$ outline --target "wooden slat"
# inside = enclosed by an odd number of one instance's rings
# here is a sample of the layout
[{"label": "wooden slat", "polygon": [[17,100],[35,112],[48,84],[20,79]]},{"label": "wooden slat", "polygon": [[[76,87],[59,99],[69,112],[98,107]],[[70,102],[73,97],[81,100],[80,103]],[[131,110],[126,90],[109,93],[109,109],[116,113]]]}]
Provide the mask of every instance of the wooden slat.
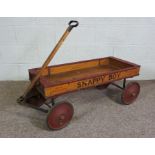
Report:
[{"label": "wooden slat", "polygon": [[96,61],[92,61],[79,63],[72,64],[59,66],[53,67],[50,68],[50,72],[53,76],[53,74],[58,74],[66,72],[80,70],[84,69],[91,68],[95,67],[99,65],[99,60],[94,60]]}]

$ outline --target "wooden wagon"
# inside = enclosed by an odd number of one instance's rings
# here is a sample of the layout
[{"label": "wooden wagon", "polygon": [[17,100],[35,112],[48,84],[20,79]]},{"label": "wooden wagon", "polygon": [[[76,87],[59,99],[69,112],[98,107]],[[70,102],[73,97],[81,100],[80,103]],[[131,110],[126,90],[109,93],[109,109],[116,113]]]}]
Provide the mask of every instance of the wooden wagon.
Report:
[{"label": "wooden wagon", "polygon": [[[116,86],[122,90],[121,100],[123,104],[129,104],[133,103],[139,94],[140,90],[140,85],[136,82],[131,82],[126,85],[126,79],[134,77],[139,75],[140,67],[139,65],[123,60],[113,57],[108,57],[104,58],[101,58],[83,61],[51,66],[44,65],[40,68],[29,69],[29,76],[30,82],[34,84],[26,93],[24,100],[28,105],[37,109],[45,112],[49,112],[47,119],[47,124],[50,129],[60,129],[64,127],[69,123],[73,116],[74,111],[73,107],[70,103],[66,101],[62,101],[61,103],[56,103],[55,100],[58,96],[68,93],[88,88],[93,87],[101,89],[103,88],[107,88],[110,83]],[[123,80],[123,86],[119,86],[113,82],[119,80]],[[43,104],[47,106],[50,110],[45,109],[41,108]],[[77,22],[76,25],[72,25],[72,28],[77,26],[78,24]],[[34,80],[37,76],[39,75],[35,83]],[[64,37],[60,38],[64,41]],[[74,20],[70,23],[75,22]]]}]

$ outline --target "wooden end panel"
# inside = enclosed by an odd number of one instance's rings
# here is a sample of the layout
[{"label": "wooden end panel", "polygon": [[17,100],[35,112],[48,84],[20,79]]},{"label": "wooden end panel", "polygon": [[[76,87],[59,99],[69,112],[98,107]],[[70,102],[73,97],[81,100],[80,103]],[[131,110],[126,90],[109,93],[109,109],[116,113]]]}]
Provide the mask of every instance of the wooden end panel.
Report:
[{"label": "wooden end panel", "polygon": [[125,68],[132,67],[132,65],[125,63],[121,61],[119,61],[115,59],[112,59],[112,57],[109,61],[110,65],[114,66],[121,69],[121,68]]},{"label": "wooden end panel", "polygon": [[103,58],[99,60],[99,64],[102,65],[106,65],[104,66],[109,65],[110,61],[111,60],[107,57],[108,58]]},{"label": "wooden end panel", "polygon": [[[33,69],[29,69],[29,79],[32,80],[38,72],[40,69],[41,68],[35,68]],[[49,69],[47,68],[45,68],[44,71],[43,71],[41,76],[47,76],[49,73]]]},{"label": "wooden end panel", "polygon": [[82,80],[72,82],[64,84],[54,86],[50,87],[44,88],[45,97],[47,98],[50,97],[59,96],[59,95],[75,91],[91,87],[95,87],[95,86],[108,83],[119,80],[126,78],[127,78],[139,75],[139,67],[128,70],[119,71],[108,74],[105,74],[90,78]]},{"label": "wooden end panel", "polygon": [[131,62],[124,60],[114,57],[109,57],[109,64],[115,66],[119,68],[123,68],[134,67],[140,67],[140,65],[135,64]]}]

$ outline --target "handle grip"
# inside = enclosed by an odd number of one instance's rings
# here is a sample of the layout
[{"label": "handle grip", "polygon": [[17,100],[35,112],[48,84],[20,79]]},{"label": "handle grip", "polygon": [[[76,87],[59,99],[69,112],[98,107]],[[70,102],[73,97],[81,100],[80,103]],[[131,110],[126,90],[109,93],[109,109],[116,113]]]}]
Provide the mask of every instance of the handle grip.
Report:
[{"label": "handle grip", "polygon": [[74,20],[72,20],[67,24],[69,25],[68,29],[69,33],[72,29],[73,28],[78,26],[79,24],[79,22]]},{"label": "handle grip", "polygon": [[79,22],[74,20],[71,20],[68,24],[69,26],[76,27],[79,25]]}]

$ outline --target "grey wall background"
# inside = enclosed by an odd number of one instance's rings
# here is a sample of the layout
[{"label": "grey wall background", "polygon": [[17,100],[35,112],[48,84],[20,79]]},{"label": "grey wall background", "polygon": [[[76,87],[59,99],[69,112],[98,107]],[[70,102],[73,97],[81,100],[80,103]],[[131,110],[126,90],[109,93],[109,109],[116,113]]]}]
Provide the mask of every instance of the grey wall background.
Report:
[{"label": "grey wall background", "polygon": [[140,64],[142,67],[140,76],[134,79],[155,79],[155,18],[0,18],[0,80],[27,80],[28,76],[27,69],[41,66],[45,59],[49,54],[60,37],[66,28],[69,20],[74,19],[78,20],[80,22],[80,26],[73,30],[63,45],[54,58],[51,64],[56,64],[76,61],[95,58],[109,56],[114,56]]}]

